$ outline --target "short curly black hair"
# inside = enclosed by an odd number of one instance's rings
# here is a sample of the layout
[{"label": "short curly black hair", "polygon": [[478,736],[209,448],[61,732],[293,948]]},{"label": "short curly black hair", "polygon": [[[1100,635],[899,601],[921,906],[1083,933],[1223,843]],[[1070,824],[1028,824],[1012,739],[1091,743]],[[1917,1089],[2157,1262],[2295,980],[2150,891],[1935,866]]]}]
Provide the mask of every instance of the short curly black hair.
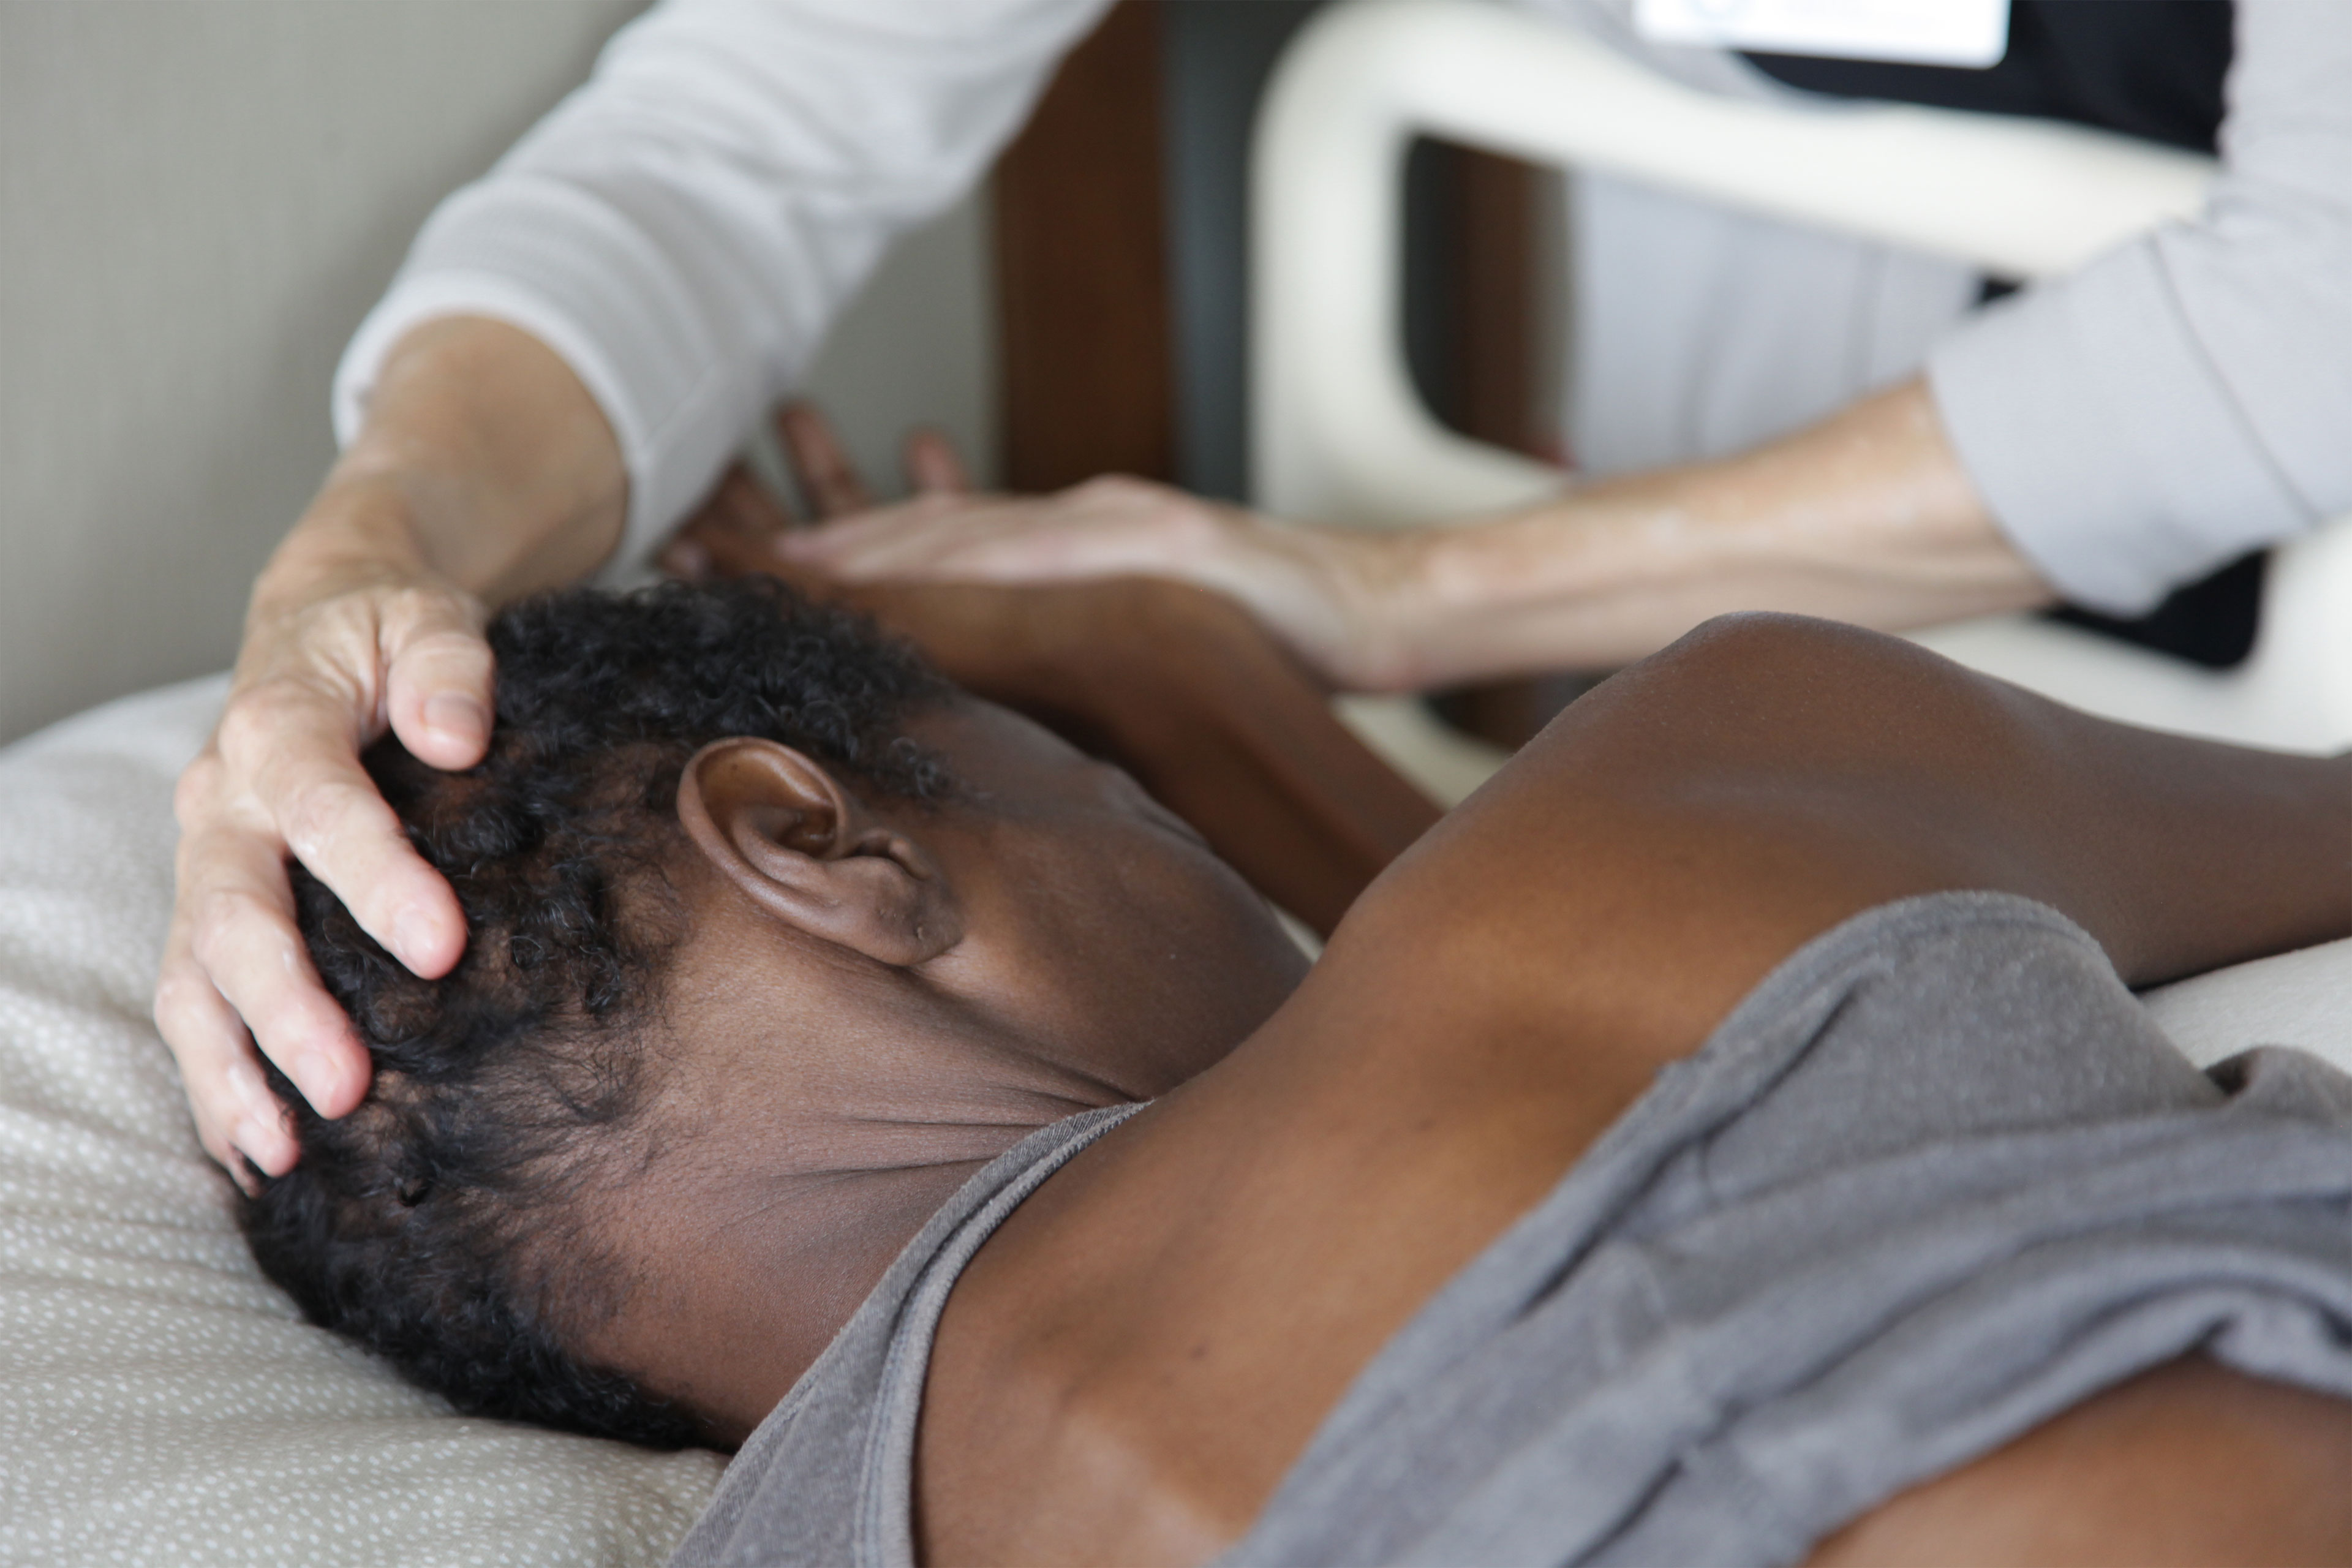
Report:
[{"label": "short curly black hair", "polygon": [[377,944],[323,886],[294,866],[299,923],[320,974],[371,1049],[374,1081],[361,1108],[338,1121],[320,1118],[273,1068],[271,1085],[293,1110],[300,1163],[242,1205],[242,1226],[258,1262],[314,1322],[357,1340],[462,1410],[669,1448],[702,1440],[688,1414],[567,1351],[565,1342],[614,1309],[633,1281],[582,1234],[596,1202],[647,1154],[631,1131],[655,1088],[663,956],[685,932],[663,866],[684,842],[673,802],[684,762],[705,742],[734,735],[764,736],[796,747],[884,795],[936,802],[952,790],[942,762],[905,737],[907,719],[953,694],[914,654],[850,614],[812,604],[772,580],[757,578],[709,588],[669,584],[624,596],[579,589],[517,604],[488,628],[498,663],[496,722],[487,759],[459,774],[433,770],[387,737],[367,752],[364,764],[425,858],[451,881],[468,921],[469,943],[457,967],[437,982],[417,978]]}]

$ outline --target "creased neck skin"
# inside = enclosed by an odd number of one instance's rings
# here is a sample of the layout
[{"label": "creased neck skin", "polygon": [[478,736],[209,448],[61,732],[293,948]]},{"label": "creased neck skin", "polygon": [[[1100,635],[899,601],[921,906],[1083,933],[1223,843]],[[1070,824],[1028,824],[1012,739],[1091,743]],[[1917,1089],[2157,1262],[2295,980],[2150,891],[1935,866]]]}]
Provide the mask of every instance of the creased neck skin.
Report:
[{"label": "creased neck skin", "polygon": [[1114,1058],[1100,1068],[1052,1058],[1020,1041],[927,1030],[845,1030],[820,1049],[752,1014],[754,991],[739,988],[727,1005],[699,1009],[695,1065],[664,1093],[640,1175],[614,1184],[607,1237],[618,1255],[642,1260],[625,1289],[621,1311],[591,1338],[595,1358],[640,1375],[659,1393],[699,1413],[715,1443],[737,1447],[808,1369],[922,1225],[974,1173],[1037,1129],[1085,1110],[1150,1098],[1148,1075]]}]

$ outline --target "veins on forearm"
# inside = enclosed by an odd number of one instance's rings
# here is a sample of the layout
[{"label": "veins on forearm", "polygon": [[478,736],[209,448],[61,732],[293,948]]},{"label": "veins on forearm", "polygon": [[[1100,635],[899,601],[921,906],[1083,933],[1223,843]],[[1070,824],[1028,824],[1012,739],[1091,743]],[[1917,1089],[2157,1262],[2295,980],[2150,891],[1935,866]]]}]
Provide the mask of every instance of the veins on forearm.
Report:
[{"label": "veins on forearm", "polygon": [[1424,542],[1413,618],[1427,678],[1462,678],[1550,668],[1613,667],[1652,652],[1716,613],[1760,608],[1823,615],[1888,631],[2046,602],[2050,592],[1987,513],[1942,432],[1925,386],[1916,382],[1870,399],[1810,429],[1735,458],[1607,479],[1515,514],[1431,533]]}]

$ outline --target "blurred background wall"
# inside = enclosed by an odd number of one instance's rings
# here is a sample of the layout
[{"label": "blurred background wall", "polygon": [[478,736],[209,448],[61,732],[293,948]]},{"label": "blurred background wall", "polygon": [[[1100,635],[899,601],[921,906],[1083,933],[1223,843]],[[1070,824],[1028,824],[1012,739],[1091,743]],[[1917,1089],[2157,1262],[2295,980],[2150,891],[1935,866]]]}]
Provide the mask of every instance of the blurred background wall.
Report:
[{"label": "blurred background wall", "polygon": [[[228,664],[251,578],[311,493],[333,453],[326,395],[335,359],[436,199],[478,172],[587,71],[600,44],[643,0],[0,0],[0,742],[101,700]],[[880,477],[904,426],[921,419],[945,426],[988,472],[996,449],[985,214],[972,202],[898,249],[830,342],[813,382]]]},{"label": "blurred background wall", "polygon": [[[646,0],[0,0],[0,742],[100,700],[228,664],[252,577],[313,491],[333,455],[326,393],[339,353],[437,198],[480,172],[588,71],[601,43]],[[983,480],[1043,490],[1118,469],[1239,500],[1248,496],[1246,260],[1248,139],[1260,92],[1284,46],[1323,0],[1120,0],[1065,65],[985,189],[897,248],[827,341],[807,390],[830,408],[879,489],[892,489],[898,441],[918,422],[947,429]],[[1520,164],[1424,142],[1406,169],[1405,350],[1436,416],[1479,438],[1540,450],[1556,426],[1546,300],[1560,273],[1553,184]]]}]

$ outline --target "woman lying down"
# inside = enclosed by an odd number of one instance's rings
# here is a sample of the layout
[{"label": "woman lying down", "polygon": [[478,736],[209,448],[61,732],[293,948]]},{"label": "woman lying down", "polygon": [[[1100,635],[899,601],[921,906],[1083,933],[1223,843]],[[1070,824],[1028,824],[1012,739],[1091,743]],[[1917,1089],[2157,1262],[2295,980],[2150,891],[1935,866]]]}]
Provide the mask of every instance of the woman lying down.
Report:
[{"label": "woman lying down", "polygon": [[854,618],[756,584],[539,600],[499,619],[499,724],[488,763],[449,776],[381,745],[372,769],[472,922],[468,956],[442,982],[414,978],[313,883],[302,909],[318,965],[376,1053],[371,1099],[342,1122],[300,1114],[301,1163],[250,1205],[253,1247],[310,1315],[385,1354],[461,1407],[656,1444],[737,1447],[718,1499],[680,1551],[684,1563],[1943,1563],[2352,1562],[2352,1081],[2295,1051],[2261,1049],[2206,1076],[2167,1045],[2126,989],[2352,932],[2352,763],[2242,752],[2089,720],[1885,637],[1790,617],[1717,621],[1589,694],[1363,894],[1311,971],[1248,886],[1124,776],[939,679]]}]

